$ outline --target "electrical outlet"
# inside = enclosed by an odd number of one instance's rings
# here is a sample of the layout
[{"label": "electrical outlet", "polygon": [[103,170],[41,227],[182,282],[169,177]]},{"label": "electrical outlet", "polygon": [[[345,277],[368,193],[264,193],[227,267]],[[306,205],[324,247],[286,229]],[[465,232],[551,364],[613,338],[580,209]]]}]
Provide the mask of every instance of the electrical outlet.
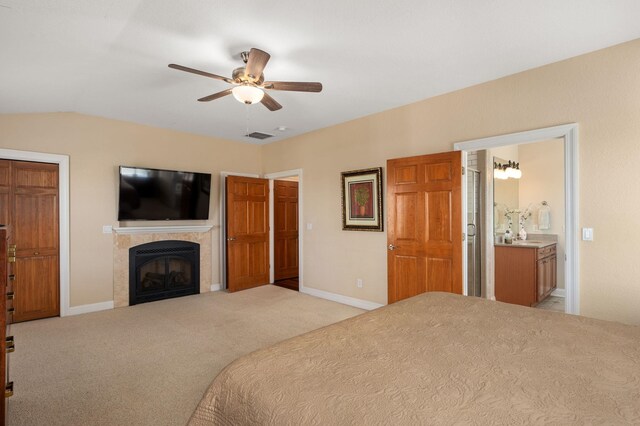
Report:
[{"label": "electrical outlet", "polygon": [[594,237],[593,236],[593,228],[582,228],[582,237],[583,241],[593,241]]},{"label": "electrical outlet", "polygon": [[111,234],[113,231],[113,229],[111,225],[104,225],[102,228],[103,235],[104,234]]},{"label": "electrical outlet", "polygon": [[363,280],[360,278],[359,277],[356,281],[356,285],[358,288],[362,288],[363,286]]},{"label": "electrical outlet", "polygon": [[306,227],[308,231],[309,230],[312,230],[313,228],[313,227],[312,223],[307,223]]}]

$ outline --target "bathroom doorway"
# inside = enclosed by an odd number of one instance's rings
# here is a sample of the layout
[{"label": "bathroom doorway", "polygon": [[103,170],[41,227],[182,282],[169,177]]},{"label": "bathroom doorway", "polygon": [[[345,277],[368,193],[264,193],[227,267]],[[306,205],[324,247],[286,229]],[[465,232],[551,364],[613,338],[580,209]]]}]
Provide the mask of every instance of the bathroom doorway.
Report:
[{"label": "bathroom doorway", "polygon": [[493,203],[487,207],[493,210],[494,226],[486,232],[493,232],[494,238],[493,260],[495,265],[494,287],[496,300],[509,303],[564,312],[565,308],[564,298],[565,290],[564,262],[566,245],[565,234],[564,155],[562,138],[494,148],[486,151],[491,160],[487,166],[487,173],[493,176]]},{"label": "bathroom doorway", "polygon": [[[458,143],[454,145],[455,149],[462,151],[462,162],[468,167],[467,162],[469,155],[475,151],[490,150],[507,146],[516,146],[555,139],[562,148],[564,155],[564,164],[560,172],[564,193],[563,200],[553,203],[557,206],[564,205],[564,220],[560,219],[561,224],[564,229],[565,243],[564,255],[556,258],[556,262],[563,262],[565,267],[563,275],[565,284],[564,312],[579,314],[578,241],[577,214],[578,210],[577,191],[577,146],[578,142],[577,123],[558,126]],[[495,275],[496,269],[494,242],[496,236],[494,232],[496,214],[493,208],[485,208],[493,199],[493,158],[486,157],[484,163],[490,166],[491,173],[482,173],[482,167],[476,167],[480,173],[480,186],[485,185],[485,201],[484,216],[479,219],[484,231],[480,233],[480,257],[485,260],[481,263],[481,296],[496,301]],[[475,281],[468,279],[473,270],[469,264],[472,258],[468,252],[470,246],[469,242],[463,246],[463,255],[464,269],[467,273],[463,274],[465,295],[475,294]],[[463,227],[468,233],[474,226],[467,226],[472,216],[469,211],[470,202],[468,185],[471,179],[467,177],[463,182]],[[543,201],[548,201],[541,198],[538,202],[541,206]],[[512,226],[520,226],[518,222]],[[550,258],[551,253],[545,253]],[[541,274],[548,273],[541,270]]]}]

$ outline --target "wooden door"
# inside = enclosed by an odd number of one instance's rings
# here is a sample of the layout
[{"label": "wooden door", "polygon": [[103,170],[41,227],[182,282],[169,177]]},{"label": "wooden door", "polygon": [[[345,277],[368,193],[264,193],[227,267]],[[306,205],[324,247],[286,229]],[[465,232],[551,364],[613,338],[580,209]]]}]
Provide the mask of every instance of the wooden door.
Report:
[{"label": "wooden door", "polygon": [[10,210],[11,174],[11,161],[5,160],[0,160],[0,225],[8,225],[10,222],[10,216],[11,208]]},{"label": "wooden door", "polygon": [[227,274],[227,289],[231,292],[269,284],[269,189],[268,180],[264,179],[235,176],[227,176],[226,181],[226,192]]},{"label": "wooden door", "polygon": [[274,180],[274,274],[275,280],[289,279],[298,277],[298,234],[299,230],[298,217],[298,182]]},{"label": "wooden door", "polygon": [[6,228],[0,226],[0,317],[0,383],[4,389],[3,390],[4,396],[0,404],[0,425],[5,426],[7,402],[6,395],[11,396],[7,391],[8,380],[7,373],[6,353],[7,347],[6,343],[7,331],[8,327],[7,318],[5,314],[7,308],[6,304],[8,300],[9,292],[7,288],[7,277],[8,273],[7,266],[8,258],[7,253],[8,249]]},{"label": "wooden door", "polygon": [[461,152],[448,152],[437,154],[388,160],[387,164],[388,248],[388,304],[429,291],[440,291],[462,294],[462,242],[461,205]]},{"label": "wooden door", "polygon": [[15,310],[14,319],[17,322],[55,316],[59,316],[59,273],[58,166],[54,164],[12,161],[10,165],[11,173],[11,181],[10,200],[11,210],[9,222],[12,226],[11,241],[16,247],[16,262],[14,266],[14,273],[16,277],[14,306]]}]

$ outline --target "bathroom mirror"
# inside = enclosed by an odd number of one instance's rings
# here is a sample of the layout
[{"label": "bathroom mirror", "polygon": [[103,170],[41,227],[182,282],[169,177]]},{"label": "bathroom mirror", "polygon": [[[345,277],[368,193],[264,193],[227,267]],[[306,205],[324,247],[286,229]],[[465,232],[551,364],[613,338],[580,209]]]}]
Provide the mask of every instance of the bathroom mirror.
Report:
[{"label": "bathroom mirror", "polygon": [[[499,179],[493,178],[494,214],[494,232],[499,233],[503,233],[508,227],[508,219],[505,215],[507,210],[519,209],[519,179]],[[511,216],[512,222],[512,231],[518,232],[518,214],[514,212]],[[503,164],[508,163],[508,160],[493,156],[493,163],[499,163]]]}]

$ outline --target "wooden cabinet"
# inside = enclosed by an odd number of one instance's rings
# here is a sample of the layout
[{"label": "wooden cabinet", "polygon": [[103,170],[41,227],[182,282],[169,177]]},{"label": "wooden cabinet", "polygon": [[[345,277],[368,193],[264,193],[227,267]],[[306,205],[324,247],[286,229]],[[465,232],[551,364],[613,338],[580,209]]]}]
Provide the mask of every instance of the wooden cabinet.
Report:
[{"label": "wooden cabinet", "polygon": [[496,300],[526,306],[534,306],[550,295],[557,285],[557,264],[556,243],[542,247],[496,245],[495,250],[495,288]]},{"label": "wooden cabinet", "polygon": [[554,254],[545,258],[538,260],[537,265],[538,276],[537,277],[537,302],[544,300],[556,288],[557,282],[557,277],[556,273],[557,269],[557,256]]}]

